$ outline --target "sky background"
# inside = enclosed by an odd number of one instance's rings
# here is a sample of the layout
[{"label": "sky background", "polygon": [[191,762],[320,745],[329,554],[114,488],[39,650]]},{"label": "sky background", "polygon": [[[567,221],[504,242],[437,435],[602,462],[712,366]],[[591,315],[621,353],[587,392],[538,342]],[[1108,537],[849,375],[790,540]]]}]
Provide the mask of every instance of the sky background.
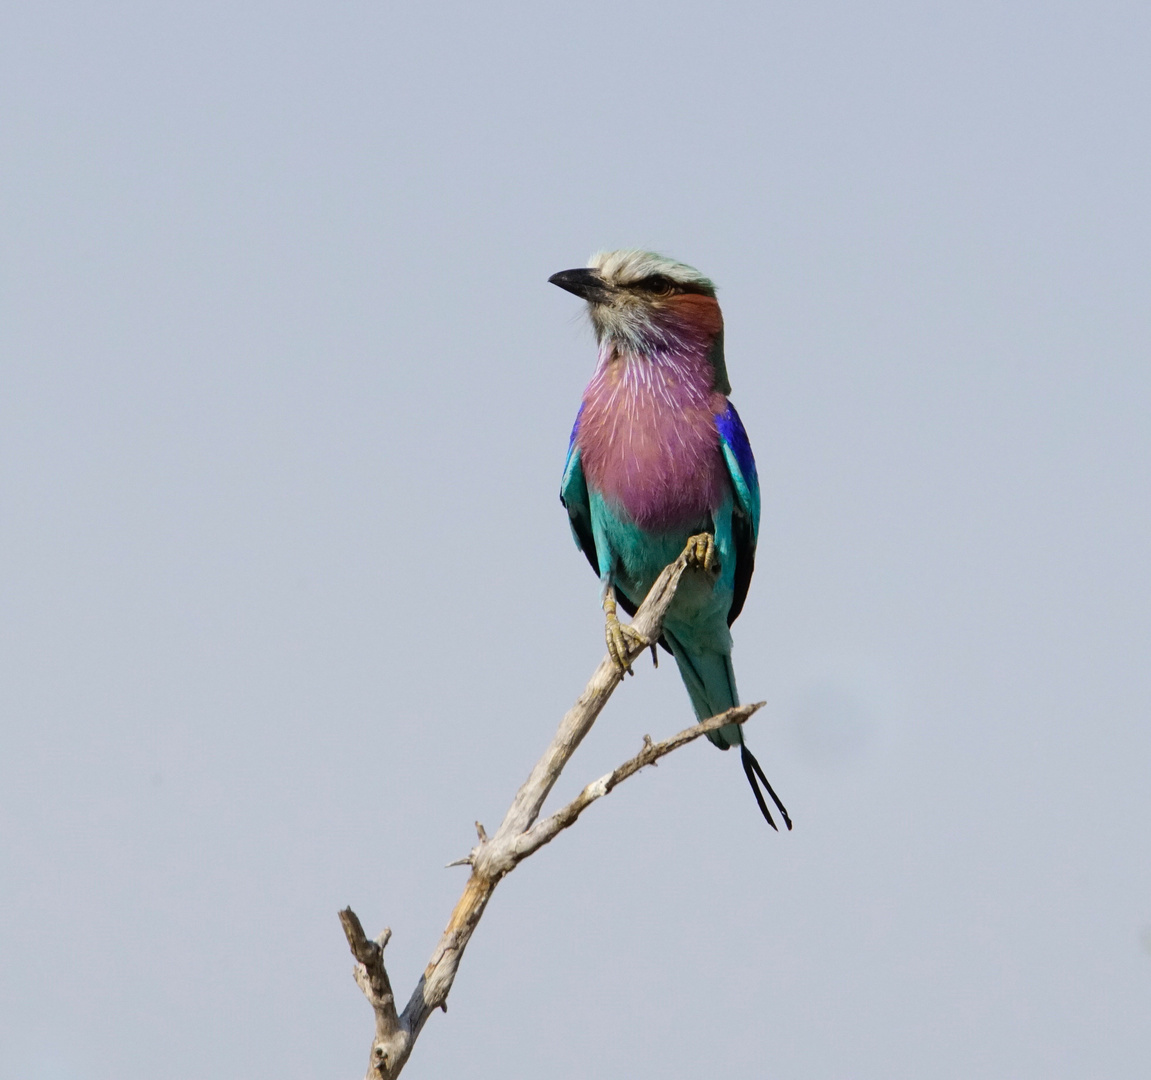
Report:
[{"label": "sky background", "polygon": [[[697,266],[720,284],[734,397],[756,449],[765,502],[756,577],[734,639],[743,699],[768,701],[747,735],[797,824],[779,836],[762,823],[735,757],[695,744],[628,782],[500,886],[463,961],[447,1013],[430,1019],[406,1074],[416,1077],[726,1077],[849,1080],[1140,1078],[1151,1075],[1151,16],[1147,3],[466,4],[38,2],[0,10],[0,1079],[5,1080],[360,1077],[372,1030],[335,912],[351,903],[372,935],[390,924],[389,971],[406,1001],[463,885],[475,818],[492,828],[604,652],[597,582],[574,545],[556,495],[570,426],[595,355],[580,303],[545,280],[602,247],[652,247]],[[641,661],[571,764],[556,794],[564,797],[692,717],[674,666]]]}]

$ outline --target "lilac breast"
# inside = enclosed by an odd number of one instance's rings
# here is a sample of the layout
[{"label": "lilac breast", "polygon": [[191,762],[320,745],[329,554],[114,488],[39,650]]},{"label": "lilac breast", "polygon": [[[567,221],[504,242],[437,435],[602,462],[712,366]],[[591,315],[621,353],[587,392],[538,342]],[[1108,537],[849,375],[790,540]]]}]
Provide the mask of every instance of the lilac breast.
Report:
[{"label": "lilac breast", "polygon": [[647,531],[664,532],[693,527],[720,505],[729,483],[720,448],[715,415],[727,406],[724,395],[710,391],[712,373],[707,363],[680,357],[639,356],[617,353],[605,357],[587,389],[577,438],[584,472],[590,487]]}]

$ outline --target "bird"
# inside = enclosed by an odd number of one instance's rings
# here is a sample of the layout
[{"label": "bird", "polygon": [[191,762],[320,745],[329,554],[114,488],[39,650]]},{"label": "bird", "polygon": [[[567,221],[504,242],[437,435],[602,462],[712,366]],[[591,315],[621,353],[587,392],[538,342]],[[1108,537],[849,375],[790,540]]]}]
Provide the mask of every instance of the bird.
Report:
[{"label": "bird", "polygon": [[[617,605],[632,616],[661,572],[691,544],[687,571],[668,611],[658,644],[673,654],[698,720],[708,719],[739,703],[731,655],[731,626],[743,608],[753,571],[760,514],[760,492],[755,462],[746,431],[729,397],[730,387],[724,352],[724,325],[714,283],[695,268],[653,252],[627,249],[595,253],[587,266],[553,273],[549,282],[586,301],[598,348],[598,359],[571,431],[560,494],[576,544],[601,580],[607,651],[621,673],[632,673],[630,658],[649,646],[657,663],[656,646],[618,618]],[[778,831],[759,785],[761,781],[790,831],[793,822],[745,742],[742,724],[729,724],[707,733],[712,743],[723,750],[738,746],[744,771],[764,819]]]}]

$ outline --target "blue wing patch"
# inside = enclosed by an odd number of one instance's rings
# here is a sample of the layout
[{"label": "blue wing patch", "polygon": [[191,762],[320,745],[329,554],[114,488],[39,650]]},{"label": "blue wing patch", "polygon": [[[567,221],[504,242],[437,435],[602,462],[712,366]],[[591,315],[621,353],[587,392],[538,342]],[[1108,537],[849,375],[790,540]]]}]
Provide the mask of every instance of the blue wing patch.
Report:
[{"label": "blue wing patch", "polygon": [[599,572],[598,560],[591,520],[590,500],[580,458],[579,448],[576,444],[583,408],[582,403],[572,430],[561,483],[560,498],[568,513],[569,521],[577,547],[584,552],[597,576]]},{"label": "blue wing patch", "polygon": [[716,423],[721,439],[721,446],[741,509],[751,519],[753,530],[757,536],[760,516],[760,495],[757,471],[753,453],[746,431],[734,406],[729,401],[725,412],[716,416]]},{"label": "blue wing patch", "polygon": [[728,625],[732,624],[742,609],[746,597],[754,567],[755,553],[760,517],[760,492],[757,471],[748,436],[734,406],[729,401],[726,410],[715,417],[722,451],[727,466],[735,496],[735,506],[732,518],[733,537],[736,549],[736,563],[733,598],[728,615]]},{"label": "blue wing patch", "polygon": [[[580,426],[584,406],[582,402],[580,408],[575,419],[569,440],[569,444],[565,461],[563,477],[561,484],[561,501],[567,506],[567,490],[573,479],[574,471],[579,469],[579,452],[575,445]],[[582,469],[580,469],[581,477],[582,479]]]}]

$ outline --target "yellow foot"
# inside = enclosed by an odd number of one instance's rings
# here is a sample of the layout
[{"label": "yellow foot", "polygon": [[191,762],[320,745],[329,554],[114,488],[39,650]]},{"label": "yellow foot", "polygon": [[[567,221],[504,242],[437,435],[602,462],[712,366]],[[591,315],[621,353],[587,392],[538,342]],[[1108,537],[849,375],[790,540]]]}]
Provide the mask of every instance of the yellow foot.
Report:
[{"label": "yellow foot", "polygon": [[700,568],[711,574],[717,575],[720,571],[720,563],[716,549],[713,535],[704,533],[689,538],[687,546],[687,565]]},{"label": "yellow foot", "polygon": [[607,615],[606,621],[605,634],[609,655],[621,672],[634,675],[631,665],[633,659],[649,645],[647,639],[629,625],[620,623],[616,615],[612,613]]},{"label": "yellow foot", "polygon": [[621,673],[634,674],[631,665],[633,659],[651,644],[648,640],[631,626],[620,623],[616,614],[616,604],[613,591],[610,587],[604,597],[605,627],[605,637],[610,657]]}]

